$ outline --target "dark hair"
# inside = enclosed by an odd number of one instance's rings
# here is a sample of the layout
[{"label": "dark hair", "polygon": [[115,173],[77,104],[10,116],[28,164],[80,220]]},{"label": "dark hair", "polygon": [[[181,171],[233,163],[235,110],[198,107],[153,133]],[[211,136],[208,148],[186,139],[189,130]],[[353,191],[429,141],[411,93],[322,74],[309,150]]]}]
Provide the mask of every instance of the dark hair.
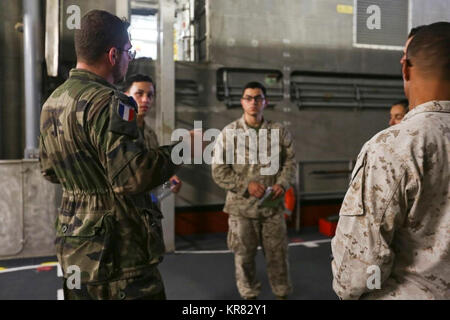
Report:
[{"label": "dark hair", "polygon": [[152,83],[154,90],[156,90],[156,85],[152,79],[151,77],[141,74],[135,74],[128,76],[124,83],[123,87],[122,87],[124,92],[128,91],[135,82],[148,82]]},{"label": "dark hair", "polygon": [[75,31],[75,37],[74,37],[77,59],[86,63],[92,64],[98,61],[100,57],[113,47],[119,48],[123,50],[124,45],[129,41],[128,32],[129,23],[106,11],[100,10],[91,10],[81,19],[81,28]]},{"label": "dark hair", "polygon": [[261,89],[265,97],[266,95],[266,88],[259,82],[248,82],[244,87],[242,91],[242,95],[244,94],[245,90],[249,88],[252,89]]},{"label": "dark hair", "polygon": [[438,77],[443,80],[450,81],[450,73],[447,71],[450,70],[450,22],[439,22],[424,26],[423,26],[412,39],[407,49],[406,55],[408,65],[415,66],[421,71],[422,74],[431,74]]},{"label": "dark hair", "polygon": [[416,34],[418,33],[418,31],[422,29],[425,25],[420,25],[422,26],[418,26],[411,29],[408,35],[408,39],[412,37]]},{"label": "dark hair", "polygon": [[400,100],[395,102],[390,106],[398,105],[402,105],[407,113],[409,110],[409,101],[406,99],[402,99]]}]

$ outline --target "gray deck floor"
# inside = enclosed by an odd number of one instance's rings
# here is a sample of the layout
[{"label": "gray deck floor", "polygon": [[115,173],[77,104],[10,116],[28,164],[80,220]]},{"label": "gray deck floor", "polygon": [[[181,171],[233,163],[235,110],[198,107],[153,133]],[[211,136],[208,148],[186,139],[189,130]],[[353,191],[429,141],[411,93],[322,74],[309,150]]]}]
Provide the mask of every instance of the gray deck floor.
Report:
[{"label": "gray deck floor", "polygon": [[[199,235],[177,236],[175,253],[167,254],[160,267],[166,289],[167,299],[172,300],[236,300],[240,299],[234,280],[234,262],[232,253],[227,252],[225,233]],[[330,239],[319,234],[316,228],[304,228],[299,234],[289,230],[290,245],[289,250],[289,257],[291,276],[294,290],[288,298],[294,300],[314,299],[337,300],[332,288],[331,258]],[[13,268],[25,266],[38,265],[44,262],[56,261],[56,257],[35,258],[0,261],[0,267],[6,268],[0,274],[0,300],[18,299],[23,300],[57,300],[57,292],[62,286],[61,278],[57,277],[56,266],[47,271],[34,269],[10,272],[3,272]],[[266,274],[264,258],[261,249],[256,256],[257,266],[257,276],[262,285],[262,291],[259,299],[266,300],[274,299]]]}]

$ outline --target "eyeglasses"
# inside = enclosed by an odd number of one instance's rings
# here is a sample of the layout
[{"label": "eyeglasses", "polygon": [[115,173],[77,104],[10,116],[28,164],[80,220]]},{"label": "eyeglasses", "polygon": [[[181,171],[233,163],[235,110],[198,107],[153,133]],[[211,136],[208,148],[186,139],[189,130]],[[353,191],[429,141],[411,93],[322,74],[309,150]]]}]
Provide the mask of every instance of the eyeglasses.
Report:
[{"label": "eyeglasses", "polygon": [[125,50],[120,48],[116,48],[121,51],[126,51],[128,55],[129,59],[129,60],[133,60],[135,58],[136,54],[136,50],[130,48],[129,50]]},{"label": "eyeglasses", "polygon": [[[121,48],[117,47],[116,49],[122,52],[125,51],[127,52],[129,60],[133,60],[135,58],[136,54],[136,50],[129,48],[131,49],[125,50]],[[109,51],[110,50],[106,51],[108,53]]]},{"label": "eyeglasses", "polygon": [[246,101],[250,103],[251,103],[253,99],[256,103],[261,103],[265,98],[262,96],[259,95],[254,97],[252,96],[245,96],[241,98],[241,99]]}]

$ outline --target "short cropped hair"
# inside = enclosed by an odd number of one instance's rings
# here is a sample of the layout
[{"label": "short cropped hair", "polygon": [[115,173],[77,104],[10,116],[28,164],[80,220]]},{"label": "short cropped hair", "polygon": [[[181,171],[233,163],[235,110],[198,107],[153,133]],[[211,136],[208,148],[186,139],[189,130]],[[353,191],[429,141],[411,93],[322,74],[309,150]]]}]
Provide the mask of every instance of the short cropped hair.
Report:
[{"label": "short cropped hair", "polygon": [[249,88],[252,89],[261,89],[265,97],[266,95],[266,88],[259,82],[248,82],[244,87],[242,91],[242,95],[244,94],[245,90]]},{"label": "short cropped hair", "polygon": [[450,70],[450,22],[438,22],[422,27],[412,39],[407,49],[406,56],[408,64],[417,67],[421,74],[426,75],[431,75],[445,81],[450,81],[450,73],[447,71]]},{"label": "short cropped hair", "polygon": [[129,91],[129,90],[133,84],[133,83],[138,82],[148,82],[152,83],[154,89],[156,90],[156,85],[151,77],[141,74],[135,74],[128,76],[124,83],[123,87],[123,91],[125,92]]},{"label": "short cropped hair", "polygon": [[420,30],[425,26],[423,25],[419,26],[418,26],[411,29],[408,35],[408,39],[412,37]]},{"label": "short cropped hair", "polygon": [[101,56],[107,52],[110,48],[114,47],[122,49],[129,40],[128,32],[127,30],[130,25],[127,21],[123,20],[112,14],[106,11],[100,10],[92,10],[82,17],[80,29],[75,30],[75,35],[74,40],[77,59],[88,64],[93,64],[99,60]]},{"label": "short cropped hair", "polygon": [[391,107],[395,105],[402,105],[406,112],[410,111],[409,110],[409,101],[406,99],[402,99],[397,101],[393,103],[392,103]]}]

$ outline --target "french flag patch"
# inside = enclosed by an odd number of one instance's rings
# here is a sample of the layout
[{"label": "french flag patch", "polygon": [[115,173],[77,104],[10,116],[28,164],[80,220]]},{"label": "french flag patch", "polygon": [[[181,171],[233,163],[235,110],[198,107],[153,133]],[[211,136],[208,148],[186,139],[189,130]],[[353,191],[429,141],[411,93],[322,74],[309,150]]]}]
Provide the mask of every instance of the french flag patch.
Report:
[{"label": "french flag patch", "polygon": [[135,117],[135,112],[134,108],[130,107],[127,106],[121,103],[119,105],[119,114],[122,119],[129,122],[133,121]]}]

